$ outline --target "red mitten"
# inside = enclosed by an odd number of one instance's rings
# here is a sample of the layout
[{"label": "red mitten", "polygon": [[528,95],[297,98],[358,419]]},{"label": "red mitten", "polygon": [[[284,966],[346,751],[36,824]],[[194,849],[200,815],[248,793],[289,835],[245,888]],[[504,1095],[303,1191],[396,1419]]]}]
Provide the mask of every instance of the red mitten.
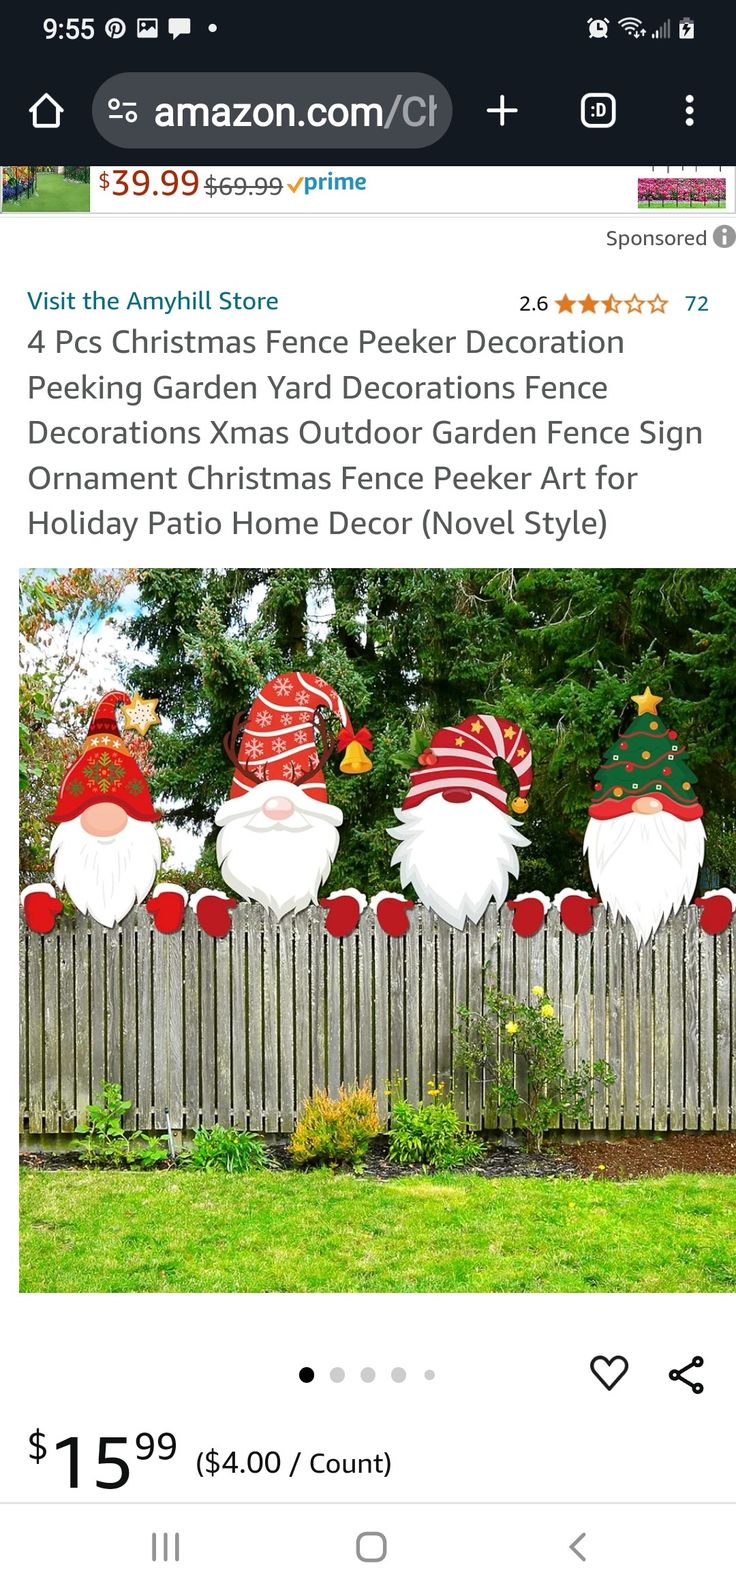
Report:
[{"label": "red mitten", "polygon": [[703,897],[695,898],[694,903],[701,911],[699,924],[702,931],[711,935],[717,935],[728,929],[736,909],[736,895],[726,888],[705,893]]},{"label": "red mitten", "polygon": [[145,905],[147,910],[153,919],[156,930],[165,934],[175,933],[181,929],[184,922],[188,893],[184,888],[175,883],[161,882],[155,889]]},{"label": "red mitten", "polygon": [[553,906],[558,908],[563,925],[574,934],[581,935],[589,933],[593,927],[593,908],[599,904],[600,899],[571,888],[564,888],[555,895]]},{"label": "red mitten", "polygon": [[21,895],[21,903],[26,924],[34,933],[43,934],[50,932],[55,926],[56,918],[63,912],[63,903],[55,894],[52,886],[45,884],[34,884],[25,888]]},{"label": "red mitten", "polygon": [[200,928],[209,935],[216,938],[225,937],[230,933],[231,927],[230,911],[236,904],[237,899],[227,896],[221,892],[216,892],[203,888],[192,896],[190,905],[195,912]]},{"label": "red mitten", "polygon": [[384,891],[374,895],[370,905],[380,927],[384,933],[391,937],[400,938],[407,934],[410,926],[409,913],[416,905],[413,901],[404,898],[402,894]]},{"label": "red mitten", "polygon": [[326,910],[325,929],[333,937],[342,938],[351,934],[357,927],[360,917],[366,906],[367,899],[363,893],[353,888],[348,888],[342,891],[335,891],[329,896],[320,900],[320,906]]},{"label": "red mitten", "polygon": [[535,935],[542,927],[546,915],[551,905],[550,899],[542,892],[523,893],[515,899],[507,901],[506,905],[513,914],[512,928],[514,933],[524,938]]}]

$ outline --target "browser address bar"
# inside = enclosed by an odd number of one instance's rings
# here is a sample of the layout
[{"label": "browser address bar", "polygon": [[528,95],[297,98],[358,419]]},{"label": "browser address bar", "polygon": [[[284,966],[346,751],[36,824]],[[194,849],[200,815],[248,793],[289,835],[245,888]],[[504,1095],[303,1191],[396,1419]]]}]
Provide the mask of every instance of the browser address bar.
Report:
[{"label": "browser address bar", "polygon": [[417,149],[436,143],[448,129],[453,115],[449,93],[438,80],[423,73],[234,72],[160,73],[120,73],[100,85],[91,108],[96,128],[111,144],[128,148],[191,148],[193,133],[200,148],[263,149],[376,148]]}]

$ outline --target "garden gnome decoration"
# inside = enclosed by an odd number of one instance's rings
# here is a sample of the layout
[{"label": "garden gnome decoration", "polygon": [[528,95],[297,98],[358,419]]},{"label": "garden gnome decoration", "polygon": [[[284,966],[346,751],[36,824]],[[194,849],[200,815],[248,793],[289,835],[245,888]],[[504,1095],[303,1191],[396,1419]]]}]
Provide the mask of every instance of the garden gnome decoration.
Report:
[{"label": "garden gnome decoration", "polygon": [[632,696],[638,712],[628,729],[611,745],[595,778],[595,795],[591,804],[584,845],[593,884],[609,911],[632,925],[639,943],[646,942],[663,922],[692,900],[704,854],[705,832],[702,820],[703,809],[695,793],[695,776],[686,762],[684,746],[676,730],[669,729],[657,712],[661,699],[647,688],[643,694]]},{"label": "garden gnome decoration", "polygon": [[[50,846],[56,886],[68,893],[77,909],[109,928],[120,922],[135,904],[142,903],[153,886],[162,855],[155,823],[161,817],[153,807],[148,782],[121,731],[117,716],[120,710],[124,728],[142,737],[159,721],[156,711],[157,700],[113,690],[105,695],[94,712],[83,748],[63,779],[54,811],[49,817],[56,827]],[[25,919],[31,929],[43,933],[51,929],[63,905],[49,884],[33,884],[21,894]],[[181,923],[186,895],[176,886],[158,888],[172,899],[162,896],[157,912],[169,917],[172,902]]]},{"label": "garden gnome decoration", "polygon": [[[234,769],[230,795],[217,811],[217,856],[224,882],[241,897],[258,901],[279,919],[316,901],[338,850],[342,810],[328,801],[324,769],[334,751],[344,753],[339,767],[343,774],[359,774],[371,770],[372,739],[365,727],[355,733],[342,700],[334,688],[315,675],[294,671],[280,674],[263,685],[249,712],[237,714],[223,744]],[[229,931],[229,910],[235,899],[207,891],[191,899],[201,925],[214,935]],[[333,909],[341,919],[348,910],[354,928],[366,899],[358,892],[342,892],[335,895]],[[335,719],[340,724],[338,733],[331,726]]]},{"label": "garden gnome decoration", "polygon": [[[412,886],[420,901],[452,926],[462,929],[467,919],[477,924],[491,901],[505,902],[510,878],[519,875],[518,849],[530,844],[522,833],[518,817],[528,810],[528,794],[532,784],[532,755],[528,738],[518,724],[506,719],[478,713],[435,733],[428,748],[418,758],[419,767],[410,774],[411,788],[401,808],[395,810],[399,825],[387,833],[399,842],[391,862],[400,866],[401,887]],[[511,799],[499,780],[498,761],[508,764],[518,779],[518,794]]]}]

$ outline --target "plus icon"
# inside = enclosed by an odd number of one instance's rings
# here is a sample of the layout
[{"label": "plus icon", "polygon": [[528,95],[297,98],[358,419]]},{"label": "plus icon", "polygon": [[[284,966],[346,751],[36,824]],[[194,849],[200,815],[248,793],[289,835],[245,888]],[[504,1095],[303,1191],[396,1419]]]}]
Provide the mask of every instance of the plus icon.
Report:
[{"label": "plus icon", "polygon": [[507,117],[518,112],[518,107],[507,106],[503,93],[500,97],[498,105],[494,107],[487,107],[487,113],[499,116],[499,126],[503,128]]}]

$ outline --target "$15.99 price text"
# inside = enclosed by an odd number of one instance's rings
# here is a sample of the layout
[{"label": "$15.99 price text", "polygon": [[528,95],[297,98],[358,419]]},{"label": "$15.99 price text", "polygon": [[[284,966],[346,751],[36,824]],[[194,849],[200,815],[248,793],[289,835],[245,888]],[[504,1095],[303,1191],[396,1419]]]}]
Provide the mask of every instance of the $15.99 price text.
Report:
[{"label": "$15.99 price text", "polygon": [[[292,1479],[299,1468],[315,1475],[368,1475],[388,1477],[392,1469],[389,1452],[379,1452],[371,1456],[333,1456],[321,1451],[305,1454],[299,1449],[292,1459],[282,1457],[277,1450],[253,1450],[239,1454],[235,1450],[219,1451],[214,1447],[198,1452],[195,1467],[200,1478],[229,1473],[232,1477],[287,1474]],[[155,1435],[142,1431],[132,1441],[126,1436],[100,1436],[97,1442],[95,1487],[104,1490],[116,1490],[124,1487],[130,1479],[132,1466],[137,1463],[172,1461],[177,1451],[177,1440],[171,1432]],[[52,1449],[66,1457],[68,1470],[68,1487],[73,1490],[80,1486],[80,1437],[72,1434],[54,1444],[38,1427],[29,1437],[29,1459],[38,1465],[50,1455]]]}]

